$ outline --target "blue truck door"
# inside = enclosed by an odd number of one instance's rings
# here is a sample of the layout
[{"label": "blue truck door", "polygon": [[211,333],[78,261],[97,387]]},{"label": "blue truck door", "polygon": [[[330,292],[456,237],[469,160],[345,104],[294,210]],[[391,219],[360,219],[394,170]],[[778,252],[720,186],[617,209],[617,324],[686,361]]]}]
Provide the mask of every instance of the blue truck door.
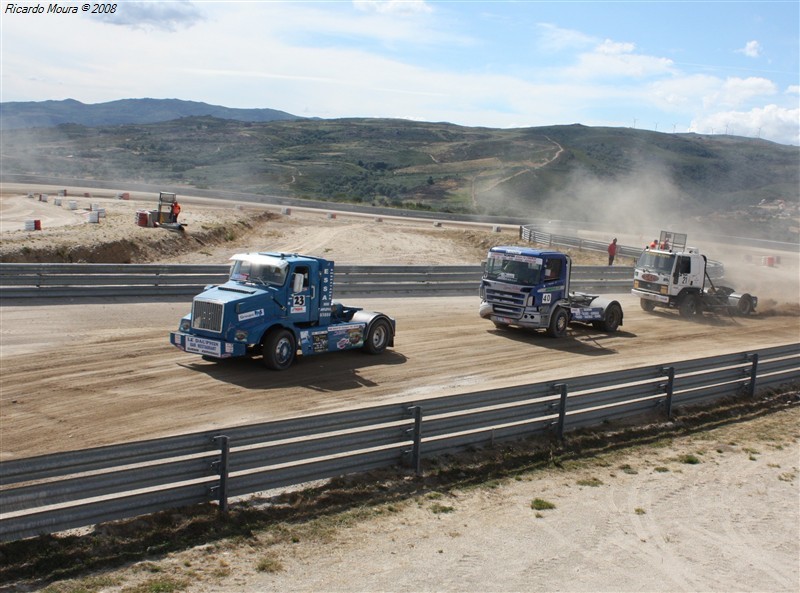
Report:
[{"label": "blue truck door", "polygon": [[289,296],[289,319],[294,323],[305,323],[311,321],[317,321],[318,317],[318,296],[311,280],[311,273],[309,267],[305,265],[299,265],[295,267],[289,280],[291,290]]},{"label": "blue truck door", "polygon": [[567,268],[565,259],[550,257],[545,261],[542,279],[544,295],[550,295],[543,298],[543,304],[554,303],[565,297],[566,279],[565,275]]}]

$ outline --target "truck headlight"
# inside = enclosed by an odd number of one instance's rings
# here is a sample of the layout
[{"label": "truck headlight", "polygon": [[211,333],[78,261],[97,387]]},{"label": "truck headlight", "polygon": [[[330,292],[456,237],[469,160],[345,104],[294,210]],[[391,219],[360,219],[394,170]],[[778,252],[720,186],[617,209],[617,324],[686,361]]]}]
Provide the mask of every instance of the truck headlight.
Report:
[{"label": "truck headlight", "polygon": [[535,304],[535,298],[533,294],[530,294],[527,298],[526,303],[526,307],[533,307]]},{"label": "truck headlight", "polygon": [[667,286],[661,286],[660,290],[661,294],[662,294],[666,295],[668,291]]},{"label": "truck headlight", "polygon": [[634,288],[638,289],[639,287],[639,282],[638,280],[634,280],[633,285]]},{"label": "truck headlight", "polygon": [[184,332],[188,332],[190,329],[191,325],[191,321],[188,319],[182,319],[179,326],[179,331]]},{"label": "truck headlight", "polygon": [[248,332],[244,330],[237,330],[234,335],[234,339],[239,342],[246,342],[248,337]]}]

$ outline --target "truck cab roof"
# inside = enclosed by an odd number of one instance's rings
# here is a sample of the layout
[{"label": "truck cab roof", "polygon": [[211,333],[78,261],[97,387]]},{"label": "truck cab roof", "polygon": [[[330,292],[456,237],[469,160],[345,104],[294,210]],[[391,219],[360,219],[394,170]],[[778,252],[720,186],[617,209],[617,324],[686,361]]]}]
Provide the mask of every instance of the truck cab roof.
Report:
[{"label": "truck cab roof", "polygon": [[279,252],[251,252],[247,253],[241,253],[235,254],[229,259],[232,261],[238,261],[249,262],[253,264],[269,265],[283,269],[288,267],[289,263],[316,262],[323,261],[319,258],[295,254],[290,254]]},{"label": "truck cab roof", "polygon": [[516,246],[497,246],[490,249],[490,253],[500,253],[506,255],[522,255],[531,257],[546,258],[551,258],[555,257],[566,258],[567,256],[561,252],[550,250],[545,250]]}]

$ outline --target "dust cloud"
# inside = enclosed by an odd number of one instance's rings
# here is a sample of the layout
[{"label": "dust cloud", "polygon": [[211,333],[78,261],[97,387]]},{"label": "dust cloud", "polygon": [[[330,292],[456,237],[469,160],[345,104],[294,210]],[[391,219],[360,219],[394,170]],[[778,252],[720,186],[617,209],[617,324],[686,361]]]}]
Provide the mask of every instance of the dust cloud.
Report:
[{"label": "dust cloud", "polygon": [[722,263],[725,270],[725,277],[716,283],[758,296],[760,303],[757,311],[764,314],[800,315],[800,254],[797,242],[779,244],[775,242],[753,241],[750,222],[745,216],[735,225],[728,217],[724,236],[714,221],[710,209],[681,191],[664,168],[650,163],[640,165],[636,170],[615,179],[601,178],[586,170],[579,170],[571,174],[566,187],[555,196],[543,199],[512,197],[495,192],[493,199],[503,203],[505,209],[512,209],[527,213],[533,223],[544,221],[542,230],[604,241],[617,237],[620,245],[632,247],[645,246],[663,230],[688,234],[687,246],[697,248],[711,260]]}]

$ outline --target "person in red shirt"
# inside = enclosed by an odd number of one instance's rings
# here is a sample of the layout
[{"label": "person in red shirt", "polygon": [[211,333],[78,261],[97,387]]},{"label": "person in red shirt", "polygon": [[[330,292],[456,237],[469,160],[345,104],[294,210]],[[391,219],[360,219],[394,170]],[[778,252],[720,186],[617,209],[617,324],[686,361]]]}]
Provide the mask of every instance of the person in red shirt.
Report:
[{"label": "person in red shirt", "polygon": [[612,242],[608,246],[608,258],[609,256],[608,265],[610,266],[612,265],[616,255],[617,247],[617,238],[614,238]]}]

